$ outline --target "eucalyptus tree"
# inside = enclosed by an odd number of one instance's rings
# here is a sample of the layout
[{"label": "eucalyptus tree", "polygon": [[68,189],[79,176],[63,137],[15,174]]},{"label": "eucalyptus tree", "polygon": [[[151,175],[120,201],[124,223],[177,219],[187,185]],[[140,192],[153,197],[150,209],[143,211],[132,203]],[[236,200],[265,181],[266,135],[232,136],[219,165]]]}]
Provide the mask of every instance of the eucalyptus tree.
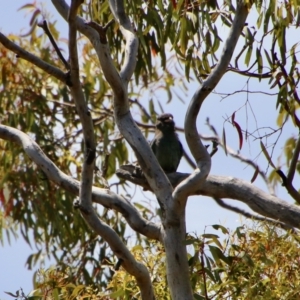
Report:
[{"label": "eucalyptus tree", "polygon": [[[222,198],[234,199],[246,204],[263,219],[285,228],[299,228],[300,208],[278,198],[273,192],[269,180],[256,162],[231,151],[227,145],[225,130],[222,138],[215,135],[208,139],[217,147],[223,147],[226,152],[254,168],[252,183],[237,178],[211,175],[211,155],[202,141],[196,123],[202,104],[216,87],[225,73],[229,71],[260,80],[269,79],[272,88],[278,88],[277,104],[281,128],[287,119],[291,119],[297,131],[300,127],[297,111],[300,103],[297,90],[299,75],[297,67],[297,44],[292,45],[289,56],[286,49],[286,33],[290,26],[298,26],[300,11],[297,2],[286,3],[241,1],[234,3],[175,1],[126,2],[115,0],[84,3],[78,0],[71,1],[70,6],[63,0],[52,0],[53,5],[68,25],[67,60],[58,44],[59,34],[54,23],[37,20],[43,13],[32,4],[22,8],[32,9],[31,30],[26,39],[0,34],[2,70],[1,85],[1,116],[0,132],[2,153],[1,171],[4,175],[1,182],[1,200],[4,205],[3,217],[11,216],[15,222],[20,222],[22,236],[30,243],[29,229],[33,229],[34,240],[57,258],[56,249],[63,250],[59,260],[65,263],[77,261],[79,270],[86,267],[86,256],[95,252],[97,236],[107,244],[101,250],[98,262],[91,257],[94,268],[91,273],[84,272],[80,275],[93,280],[98,275],[101,263],[112,253],[124,269],[135,278],[143,300],[156,298],[148,267],[136,259],[127,246],[124,236],[125,223],[141,236],[158,241],[165,249],[167,282],[172,299],[195,299],[191,283],[187,250],[185,211],[189,196],[204,195],[214,198],[220,205],[224,205]],[[147,128],[144,123],[156,121],[152,104],[149,100],[149,111],[133,96],[136,89],[144,90],[159,80],[164,81],[166,90],[171,94],[171,89],[167,82],[173,79],[168,69],[169,51],[174,53],[177,61],[184,66],[186,79],[193,75],[200,82],[186,108],[183,132],[191,155],[190,162],[195,167],[191,174],[173,173],[165,175],[140,128]],[[116,189],[110,188],[107,180],[116,172],[121,179],[118,186],[128,180],[153,192],[161,211],[161,220],[151,219],[153,215],[141,212]],[[263,155],[278,177],[294,201],[300,202],[299,193],[293,184],[294,176],[299,170],[300,137],[291,136],[287,141],[287,169],[276,167],[264,143],[260,142]],[[127,144],[134,151],[139,166],[127,165],[117,168],[128,160]],[[245,135],[233,114],[230,121],[237,131],[241,149]],[[270,188],[269,194],[255,186],[255,179],[259,174]],[[257,12],[256,29],[246,23],[249,12]],[[222,39],[218,32],[218,25],[229,27],[227,38]],[[51,46],[45,43],[44,36],[38,34],[37,25],[42,28],[51,41]],[[134,120],[132,110],[139,108],[142,120]],[[94,165],[99,152],[104,161],[101,167]],[[82,218],[74,218],[71,212],[72,206],[80,212]],[[163,68],[162,75],[153,65],[155,58]],[[272,39],[271,50],[264,49],[266,39]],[[248,68],[244,71],[238,64],[242,57]],[[28,259],[28,265],[38,258],[41,251]],[[237,48],[239,39],[245,42],[241,49]],[[230,205],[228,209],[241,211]],[[257,53],[253,59],[253,47]],[[105,208],[99,213],[98,206]]]}]

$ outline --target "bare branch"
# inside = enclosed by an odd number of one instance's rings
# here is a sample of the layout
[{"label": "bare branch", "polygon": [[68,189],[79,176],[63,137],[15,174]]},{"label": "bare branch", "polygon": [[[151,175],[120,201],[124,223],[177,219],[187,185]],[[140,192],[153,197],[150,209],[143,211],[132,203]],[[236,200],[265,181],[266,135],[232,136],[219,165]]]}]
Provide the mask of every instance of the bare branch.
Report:
[{"label": "bare branch", "polygon": [[[77,29],[79,31],[87,37],[93,45],[97,54],[105,77],[112,89],[114,93],[118,98],[122,98],[126,95],[122,81],[115,67],[110,55],[109,47],[107,43],[101,43],[101,41],[98,32],[94,29],[81,17],[77,16],[75,20]],[[68,20],[69,11],[69,7],[64,0],[52,0],[53,4],[57,10],[66,21]]]},{"label": "bare branch", "polygon": [[[172,188],[167,178],[158,163],[146,140],[139,129],[136,125],[129,110],[129,104],[127,94],[127,86],[136,66],[136,59],[138,47],[138,40],[135,34],[129,19],[126,14],[124,8],[123,0],[110,0],[109,3],[111,10],[115,18],[120,24],[121,31],[126,41],[125,52],[125,59],[120,74],[124,91],[123,95],[120,95],[120,92],[114,94],[114,110],[116,122],[121,133],[133,149],[142,168],[153,190],[157,197],[162,209],[165,210],[165,206],[167,202],[172,202],[171,195]],[[100,60],[104,74],[106,72]]]},{"label": "bare branch", "polygon": [[226,152],[231,156],[250,166],[255,170],[253,171],[258,172],[258,173],[264,181],[269,190],[272,195],[275,195],[274,188],[273,188],[264,172],[264,170],[263,172],[257,163],[256,163],[251,159],[243,156],[239,153],[238,153],[228,146],[223,143],[221,139],[217,136],[209,137],[205,137],[200,135],[201,139],[206,140],[216,141],[222,148],[226,147]]},{"label": "bare branch", "polygon": [[[209,175],[204,183],[196,189],[192,195],[202,195],[214,198],[221,198],[241,201],[247,205],[255,212],[270,219],[277,220],[292,227],[300,229],[300,225],[299,221],[300,217],[300,207],[289,203],[275,196],[268,194],[247,181],[241,180],[233,177],[223,176]],[[132,170],[126,166],[126,168],[118,170],[117,175],[121,178],[142,186],[146,189],[150,189],[150,187],[146,180],[140,177],[138,179],[131,174]],[[190,174],[177,172],[168,174],[168,177],[171,183],[175,186],[190,176]]]},{"label": "bare branch", "polygon": [[239,37],[241,33],[248,15],[249,7],[242,1],[238,1],[237,9],[233,23],[218,63],[213,71],[203,83],[203,84],[195,93],[188,108],[185,119],[185,135],[187,143],[196,162],[198,168],[194,172],[189,178],[177,186],[173,194],[175,199],[175,204],[180,198],[182,202],[189,195],[194,191],[197,186],[204,182],[210,171],[211,165],[211,159],[206,148],[202,143],[197,130],[196,121],[202,104],[205,99],[218,83],[226,71],[231,59]]},{"label": "bare branch", "polygon": [[[257,164],[252,160],[249,158],[243,156],[239,153],[238,153],[228,146],[226,144],[226,150],[229,155],[241,161],[242,162],[247,164],[251,166],[255,171],[257,170],[259,175],[261,176],[267,186],[269,190],[272,195],[275,195],[274,188],[273,188],[264,172],[265,171],[262,171],[258,164]],[[208,125],[215,135],[213,136],[206,136],[199,134],[199,136],[202,140],[206,141],[210,141],[214,143],[216,142],[219,145],[224,148],[225,147],[222,141],[219,136],[218,136],[216,131],[213,126],[209,123],[209,120],[206,121]],[[176,127],[176,130],[180,132],[184,132],[184,129],[180,127]],[[210,156],[212,156],[212,152],[211,151]]]},{"label": "bare branch", "polygon": [[271,78],[272,76],[272,72],[268,71],[270,72],[262,73],[262,74],[250,72],[246,70],[240,70],[235,68],[229,67],[228,70],[233,72],[247,77],[258,78]]},{"label": "bare branch", "polygon": [[97,31],[99,35],[101,43],[106,44],[107,42],[106,34],[107,30],[112,23],[114,23],[114,19],[112,19],[104,26],[102,26],[97,23],[93,21],[85,23]]},{"label": "bare branch", "polygon": [[[92,28],[81,18],[77,16],[76,19],[76,25],[78,30],[89,38],[95,49],[97,54],[105,77],[113,90],[115,103],[114,108],[115,118],[119,129],[121,133],[130,145],[136,154],[139,162],[153,190],[159,199],[159,202],[162,204],[167,201],[172,201],[171,198],[172,187],[164,173],[160,167],[148,143],[136,125],[129,111],[129,105],[127,97],[127,91],[125,90],[125,86],[115,67],[111,58],[108,45],[101,43],[98,32]],[[69,11],[69,7],[64,0],[52,0],[52,2],[64,19],[67,20]],[[131,60],[133,54],[128,54]],[[124,20],[121,15],[120,20]],[[122,69],[127,70],[127,66]]]},{"label": "bare branch", "polygon": [[49,38],[49,39],[55,50],[58,56],[63,63],[66,69],[68,70],[70,69],[70,65],[69,64],[64,57],[61,52],[53,36],[50,31],[46,20],[42,20],[44,21],[37,24],[37,25],[43,29],[46,34]]},{"label": "bare branch", "polygon": [[[17,144],[22,147],[28,156],[43,172],[47,177],[50,180],[67,191],[78,196],[80,183],[76,180],[59,170],[56,166],[43,152],[36,142],[23,132],[11,127],[0,124],[0,138]],[[160,239],[160,227],[152,222],[147,221],[143,218],[132,204],[120,196],[108,190],[95,187],[93,187],[92,193],[92,198],[93,202],[103,205],[104,207],[112,209],[122,214],[132,229],[150,238],[158,240]]]},{"label": "bare branch", "polygon": [[46,62],[34,55],[23,49],[11,41],[4,35],[0,32],[0,41],[3,45],[5,47],[15,53],[19,57],[26,60],[27,61],[38,67],[44,71],[48,74],[67,84],[67,85],[71,85],[71,84],[68,73],[65,73],[58,68]]},{"label": "bare branch", "polygon": [[126,41],[125,50],[125,57],[123,65],[120,74],[122,80],[126,88],[127,88],[128,83],[132,76],[135,69],[137,56],[138,46],[138,40],[135,34],[132,26],[130,21],[125,12],[123,0],[110,0],[109,2],[110,8],[116,20],[119,22],[121,31]]},{"label": "bare branch", "polygon": [[287,225],[281,222],[266,218],[256,215],[254,215],[238,207],[230,205],[224,202],[222,199],[218,198],[213,198],[219,206],[223,207],[224,208],[237,213],[247,218],[248,218],[262,222],[267,222],[278,227],[280,227],[286,230],[290,230],[294,232],[295,234],[296,230],[292,227]]},{"label": "bare branch", "polygon": [[122,262],[122,265],[127,272],[136,278],[139,287],[141,291],[141,299],[146,300],[151,300],[155,299],[150,276],[147,268],[143,264],[136,261],[133,255],[123,243],[120,238],[117,234],[112,228],[105,224],[100,221],[96,214],[95,214],[93,218],[87,217],[91,220],[89,223],[94,230],[108,243],[111,249]]},{"label": "bare branch", "polygon": [[204,100],[215,87],[225,73],[230,61],[237,42],[245,23],[245,21],[248,15],[248,8],[243,1],[239,1],[233,24],[230,31],[229,36],[225,43],[221,56],[218,63],[213,71],[203,83],[203,84],[196,92],[193,97],[188,109],[185,120],[185,128],[186,136],[187,142],[194,157],[197,163],[202,161],[203,159],[205,164],[209,161],[207,152],[199,139],[199,135],[196,126],[196,121],[199,111]]},{"label": "bare branch", "polygon": [[84,94],[81,87],[81,83],[79,77],[79,67],[77,47],[77,32],[76,23],[77,11],[82,2],[81,0],[72,0],[68,18],[69,26],[69,45],[70,67],[70,74],[72,83],[71,94],[75,102],[77,111],[78,112],[83,129],[84,143],[84,159],[82,172],[82,176],[79,199],[80,197],[80,206],[83,206],[85,210],[95,213],[92,206],[91,195],[93,180],[96,148],[94,134],[92,118],[87,106]]}]

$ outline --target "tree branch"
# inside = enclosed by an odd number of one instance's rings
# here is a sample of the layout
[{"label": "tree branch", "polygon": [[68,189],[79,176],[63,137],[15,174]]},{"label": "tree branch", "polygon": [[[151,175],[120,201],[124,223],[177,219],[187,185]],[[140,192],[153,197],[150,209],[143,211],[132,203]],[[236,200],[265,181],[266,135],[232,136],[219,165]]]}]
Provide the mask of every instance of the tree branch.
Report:
[{"label": "tree branch", "polygon": [[288,182],[287,178],[283,171],[279,169],[277,169],[276,172],[280,177],[282,180],[282,186],[284,186],[293,199],[299,204],[300,204],[300,194],[294,187],[292,183]]},{"label": "tree branch", "polygon": [[[84,181],[90,174],[83,174],[82,177],[84,177],[80,183],[80,190],[79,183],[59,170],[49,158],[47,158],[38,145],[24,133],[16,129],[0,124],[0,137],[17,143],[23,147],[26,153],[42,170],[47,176],[51,180],[57,183],[66,190],[70,189],[74,193],[80,191],[81,202],[75,205],[80,209],[82,215],[91,228],[107,242],[117,257],[123,261],[123,266],[129,274],[134,276],[141,291],[142,299],[154,299],[154,294],[149,273],[146,267],[140,263],[136,261],[134,257],[121,240],[114,230],[100,221],[96,213],[91,204],[91,192],[87,190],[89,187],[89,182]],[[123,214],[129,225],[138,232],[147,233],[153,238],[159,239],[160,235],[159,228],[155,224],[145,221],[134,208],[130,204],[125,202],[122,198],[115,195],[109,191],[102,189],[97,189],[102,191],[98,197],[100,203],[106,202],[108,205],[105,207],[114,207]],[[112,199],[115,203],[111,203]]]},{"label": "tree branch", "polygon": [[4,35],[0,32],[0,41],[2,45],[13,52],[19,57],[26,60],[27,61],[38,67],[44,71],[48,74],[67,84],[67,85],[71,85],[71,83],[69,79],[69,74],[62,71],[58,68],[46,62],[34,55],[23,49],[11,41]]},{"label": "tree branch", "polygon": [[[102,43],[100,37],[97,31],[90,26],[88,22],[87,24],[84,19],[78,16],[75,19],[77,30],[86,36],[90,41],[94,47],[96,52],[105,77],[107,81],[111,87],[115,96],[116,94],[119,99],[126,97],[123,83],[116,69],[110,54],[108,43]],[[69,7],[64,0],[51,0],[53,4],[57,10],[66,21],[68,20],[69,11]]]},{"label": "tree branch", "polygon": [[[273,195],[275,195],[274,189],[270,183],[264,172],[261,169],[258,164],[257,164],[252,160],[249,158],[243,156],[235,151],[227,145],[226,146],[226,150],[229,155],[239,160],[244,163],[249,165],[254,168],[255,172],[257,170],[259,175],[261,176],[265,183],[268,188],[269,192]],[[225,147],[222,141],[218,135],[217,132],[212,125],[208,122],[207,123],[208,125],[213,132],[215,136],[205,136],[201,134],[199,134],[199,136],[202,140],[206,141],[215,142],[223,148]],[[189,161],[189,159],[185,156],[184,152],[184,156],[191,167],[193,167],[193,162]],[[184,132],[184,129],[180,127],[176,127],[176,131],[183,132]],[[149,127],[153,127],[152,125],[148,125]],[[212,151],[210,155],[211,157],[213,153]]]},{"label": "tree branch", "polygon": [[68,17],[69,27],[69,46],[70,68],[70,74],[72,83],[72,87],[70,88],[71,94],[75,102],[77,111],[79,115],[83,130],[84,142],[84,159],[82,171],[82,176],[79,196],[80,200],[80,207],[84,207],[85,211],[89,211],[91,214],[95,214],[93,207],[92,208],[91,194],[93,182],[93,177],[95,165],[95,157],[96,149],[93,125],[91,114],[88,109],[83,91],[82,91],[80,79],[77,46],[77,32],[76,23],[77,11],[83,0],[72,0]]},{"label": "tree branch", "polygon": [[198,168],[192,173],[190,177],[177,186],[173,194],[175,199],[174,202],[177,203],[180,199],[186,201],[187,196],[193,193],[196,188],[204,182],[210,171],[211,165],[211,159],[206,148],[202,143],[197,130],[196,122],[202,103],[218,83],[226,71],[231,59],[239,37],[241,33],[248,15],[249,7],[242,1],[238,1],[235,17],[228,37],[226,41],[220,58],[218,63],[213,71],[203,83],[203,84],[195,93],[188,108],[185,119],[185,125],[184,123],[186,141],[196,162]]},{"label": "tree branch", "polygon": [[279,221],[296,228],[300,228],[300,207],[289,203],[274,196],[268,194],[251,184],[243,180],[231,177],[225,177],[210,175],[204,185],[197,190],[195,194],[209,196],[215,198],[224,198],[238,200],[249,206],[252,210],[261,215]]},{"label": "tree branch", "polygon": [[110,0],[109,2],[110,8],[116,20],[119,22],[121,31],[126,41],[125,50],[125,57],[124,62],[122,68],[120,72],[120,76],[124,84],[126,89],[129,81],[131,78],[135,69],[137,56],[138,46],[138,40],[134,32],[134,30],[129,19],[125,13],[123,0]]},{"label": "tree branch", "polygon": [[[192,195],[202,195],[214,198],[221,198],[241,201],[250,207],[255,212],[270,219],[277,220],[292,227],[299,228],[300,230],[300,207],[289,203],[275,196],[268,194],[247,181],[241,180],[233,177],[223,176],[209,175],[204,183],[196,189]],[[115,173],[121,178],[130,181],[143,187],[146,189],[151,189],[145,178],[134,176],[133,170],[134,166],[128,166],[122,167]],[[190,174],[177,172],[168,174],[169,181],[171,182],[174,187],[176,186],[190,176]]]},{"label": "tree branch", "polygon": [[[111,227],[106,224],[102,223],[99,219],[96,214],[86,216],[89,221],[89,224],[97,234],[99,234],[109,245],[114,254],[122,261],[122,265],[127,272],[136,278],[139,287],[141,292],[141,298],[144,300],[151,300],[155,299],[151,280],[148,269],[141,263],[135,260],[134,256],[132,254],[124,244],[120,238],[117,234]],[[82,212],[83,216],[86,213]]]},{"label": "tree branch", "polygon": [[[187,252],[184,243],[186,231],[185,218],[185,210],[187,198],[200,187],[204,184],[211,168],[211,158],[206,148],[202,143],[197,130],[196,121],[202,104],[204,100],[218,83],[226,71],[247,17],[249,8],[243,1],[238,1],[237,7],[234,20],[227,40],[225,44],[219,61],[212,73],[208,77],[204,82],[202,87],[196,91],[191,101],[186,114],[184,127],[186,140],[189,148],[196,162],[197,167],[191,175],[180,183],[174,190],[170,201],[167,201],[167,208],[165,212],[164,231],[163,233],[164,243],[167,253],[167,273],[172,299],[193,299],[192,290],[190,284],[187,280],[189,272],[188,265],[186,261]],[[177,274],[181,274],[180,278]]]},{"label": "tree branch", "polygon": [[[171,192],[172,194],[172,187],[157,161],[157,160],[144,136],[136,125],[130,113],[127,95],[127,91],[124,84],[115,67],[111,58],[108,45],[101,43],[98,32],[92,28],[81,18],[77,16],[76,19],[76,23],[77,29],[89,39],[93,45],[97,54],[105,77],[112,89],[114,94],[114,112],[116,122],[121,133],[133,149],[148,181],[164,211],[164,203],[172,201]],[[63,18],[67,20],[69,8],[64,0],[52,0],[52,2]],[[125,78],[129,73],[130,67],[126,67],[126,63],[123,69]],[[128,54],[129,59],[133,64],[132,57],[136,56],[136,52]],[[123,20],[123,16],[119,16],[118,19]]]},{"label": "tree branch", "polygon": [[[47,177],[50,180],[67,191],[75,195],[78,195],[80,182],[67,175],[57,168],[55,164],[46,156],[36,142],[31,139],[28,135],[19,130],[0,124],[0,138],[9,141],[13,142],[22,147],[28,156],[43,172]],[[141,216],[137,210],[131,203],[120,196],[106,189],[102,189],[97,187],[93,187],[92,192],[92,201],[121,213],[128,223],[131,228],[137,232],[142,234],[147,237],[157,240],[160,240],[160,226],[146,220]]]},{"label": "tree branch", "polygon": [[219,206],[220,206],[226,209],[237,213],[240,214],[245,217],[248,218],[262,222],[267,222],[278,227],[280,227],[286,230],[291,230],[294,232],[296,232],[294,228],[285,224],[281,222],[266,218],[256,215],[254,215],[238,207],[230,205],[226,203],[221,199],[219,198],[213,198]]},{"label": "tree branch", "polygon": [[[252,167],[255,171],[256,173],[256,170],[265,183],[268,188],[269,192],[273,195],[275,195],[274,188],[273,188],[264,172],[261,169],[258,164],[257,164],[252,160],[249,158],[243,156],[235,151],[227,145],[225,145],[217,134],[216,131],[212,130],[214,132],[215,136],[204,136],[200,135],[201,139],[209,141],[214,141],[224,149],[226,146],[226,152],[231,156]],[[208,125],[211,127],[210,123]]]}]

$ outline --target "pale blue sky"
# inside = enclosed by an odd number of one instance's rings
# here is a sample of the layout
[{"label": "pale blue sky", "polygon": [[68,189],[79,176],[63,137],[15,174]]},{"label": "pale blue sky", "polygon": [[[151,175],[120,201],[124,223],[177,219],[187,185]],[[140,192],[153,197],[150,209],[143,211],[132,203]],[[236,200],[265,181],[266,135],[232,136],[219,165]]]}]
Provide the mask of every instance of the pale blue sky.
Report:
[{"label": "pale blue sky", "polygon": [[[0,246],[0,299],[14,299],[2,292],[4,291],[14,292],[22,287],[26,295],[32,288],[32,271],[26,270],[24,266],[28,256],[32,251],[21,239],[13,242],[10,247],[5,239],[4,247]],[[220,208],[211,199],[204,197],[193,197],[188,201],[187,212],[187,231],[202,233],[205,225],[220,223],[233,229],[240,224],[238,215]],[[217,131],[221,134],[225,117],[230,115],[244,104],[246,100],[246,94],[237,94],[221,102],[220,96],[211,94],[205,103],[198,119],[198,127],[201,133],[211,135],[205,124],[206,117],[210,117],[210,122],[216,127]],[[12,33],[27,32],[28,27],[28,18],[24,17],[24,11],[17,12],[17,9],[29,1],[1,1],[5,9],[0,10],[0,29],[4,34]],[[253,170],[225,155],[220,148],[217,154],[213,157],[211,174],[232,176],[241,178],[249,181],[253,174]],[[258,123],[258,127],[269,126],[275,127],[275,98],[255,94],[248,94]],[[228,73],[221,81],[216,90],[220,92],[231,92],[244,89],[247,78],[234,75]],[[183,126],[184,115],[187,105],[180,102],[173,101],[166,110],[174,115],[177,126]],[[257,144],[248,139],[241,152],[244,156],[255,158],[260,151]],[[226,123],[227,144],[235,150],[238,146],[238,136],[234,129]],[[250,80],[250,90],[264,90],[270,92],[267,82],[260,83],[255,80]],[[65,24],[52,8],[51,10],[55,19],[59,20],[58,24],[62,30],[62,36],[67,36]],[[243,127],[245,123],[245,110],[241,110],[236,115],[236,120]],[[190,172],[189,168],[183,160],[178,169],[182,172]],[[189,95],[185,98],[189,100],[197,86],[192,83],[189,87]],[[254,184],[266,190],[264,183],[258,178]],[[261,155],[258,162],[266,166],[265,158]],[[292,127],[288,127],[284,133],[287,137],[292,131]],[[284,199],[288,199],[285,192],[280,191],[279,195]],[[138,192],[136,200],[143,199],[143,194]],[[46,6],[50,9],[52,5],[48,0]],[[249,123],[253,125],[254,119],[250,118]],[[181,141],[185,144],[184,137],[181,135]],[[276,158],[282,149],[278,148]],[[151,193],[146,193],[147,197],[151,197]]]}]

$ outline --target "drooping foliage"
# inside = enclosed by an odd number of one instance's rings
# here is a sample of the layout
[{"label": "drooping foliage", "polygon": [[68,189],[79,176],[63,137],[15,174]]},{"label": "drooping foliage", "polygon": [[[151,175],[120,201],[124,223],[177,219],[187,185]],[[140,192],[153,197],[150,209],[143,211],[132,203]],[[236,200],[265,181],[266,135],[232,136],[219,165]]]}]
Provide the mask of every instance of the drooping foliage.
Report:
[{"label": "drooping foliage", "polygon": [[[235,11],[235,3],[212,1],[183,1],[130,1],[126,3],[126,11],[135,27],[140,43],[134,79],[130,84],[129,96],[132,108],[146,135],[152,130],[156,114],[164,110],[165,104],[173,99],[179,85],[185,90],[189,80],[204,80],[217,63],[223,41],[223,30],[229,32]],[[104,267],[110,268],[115,263],[110,251],[100,238],[93,235],[77,212],[73,208],[74,196],[49,181],[24,154],[21,148],[0,140],[0,192],[2,229],[12,234],[19,231],[29,244],[35,244],[38,250],[27,259],[28,267],[33,267],[43,253],[50,254],[65,271],[72,262],[76,271],[72,270],[70,278],[87,283],[98,282],[106,286],[107,280],[113,274],[109,271],[101,272]],[[0,107],[1,123],[17,128],[33,137],[50,159],[65,173],[80,180],[82,153],[82,130],[75,106],[65,85],[12,53],[0,45],[1,72],[0,77]],[[278,111],[278,128],[283,127],[287,119],[291,119],[295,127],[300,128],[297,112],[300,102],[296,88],[299,82],[298,61],[298,42],[287,44],[289,30],[297,30],[300,20],[299,4],[296,0],[282,3],[272,0],[265,3],[257,0],[252,9],[254,16],[245,26],[241,44],[228,70],[252,78],[269,81],[270,88],[278,91],[277,102],[273,104]],[[114,177],[116,169],[130,159],[129,150],[114,123],[110,89],[102,74],[94,50],[84,37],[80,35],[79,40],[82,85],[93,119],[97,144],[97,165],[95,185],[119,190],[129,198],[133,193],[125,183]],[[43,60],[64,70],[64,66],[42,30],[37,25],[46,14],[36,3],[21,7],[32,14],[28,34],[24,36],[9,35],[11,40]],[[104,25],[113,19],[107,1],[91,1],[81,7],[81,16],[88,21],[92,20]],[[112,23],[107,32],[108,43],[116,66],[120,66],[124,58],[124,42],[117,23]],[[102,209],[98,214],[125,239],[126,224],[118,214]],[[67,58],[64,36],[61,36],[55,20],[47,18],[49,29],[62,51],[63,55]],[[284,148],[287,169],[292,163],[297,137],[290,135]],[[286,177],[274,164],[266,148],[262,142],[262,151],[272,168],[271,179],[278,183]],[[237,293],[233,286],[224,288],[223,281],[207,271],[211,290],[216,290],[218,284],[225,293]],[[253,275],[246,267],[233,272],[233,276],[240,272],[249,282]],[[216,260],[217,268],[233,267],[224,259]],[[162,91],[166,94],[167,102],[157,100],[155,91]],[[191,272],[203,274],[199,260]],[[240,143],[247,133],[237,128]],[[148,218],[153,218],[153,213],[139,205]],[[203,294],[203,285],[196,280],[196,284]],[[145,102],[142,95],[149,92],[149,98]],[[240,238],[235,254],[243,244]],[[299,162],[295,167],[300,172]]]},{"label": "drooping foliage", "polygon": [[[194,292],[194,299],[223,299],[275,299],[279,298],[296,300],[299,294],[299,284],[298,259],[299,239],[296,234],[284,232],[266,224],[256,224],[251,228],[245,225],[238,227],[231,232],[223,226],[219,225],[206,228],[206,232],[198,236],[188,236],[186,241],[189,251],[190,276]],[[36,276],[37,281],[36,290],[30,295],[36,299],[41,299],[46,295],[52,299],[59,297],[59,299],[140,299],[140,292],[133,277],[121,268],[115,271],[111,265],[112,279],[104,292],[97,286],[88,286],[74,283],[74,277],[70,269],[62,270],[51,268],[46,271],[40,270]],[[171,299],[169,293],[165,270],[165,254],[163,249],[159,244],[151,242],[148,247],[134,246],[131,250],[137,259],[145,264],[150,270],[155,291],[158,298],[167,300]],[[10,296],[21,296],[22,290],[18,295],[11,293]]]}]

